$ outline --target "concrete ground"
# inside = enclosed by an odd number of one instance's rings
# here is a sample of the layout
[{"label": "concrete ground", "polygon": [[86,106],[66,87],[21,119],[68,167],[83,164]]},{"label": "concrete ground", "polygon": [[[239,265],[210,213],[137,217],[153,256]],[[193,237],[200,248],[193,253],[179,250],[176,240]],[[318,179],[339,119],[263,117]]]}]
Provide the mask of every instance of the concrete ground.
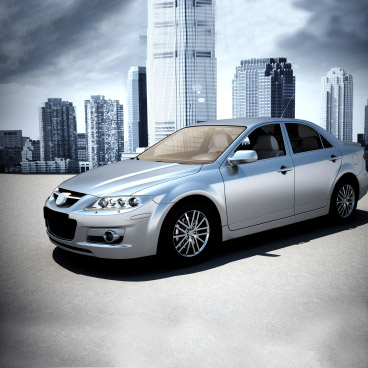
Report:
[{"label": "concrete ground", "polygon": [[128,261],[105,260],[76,255],[55,248],[49,241],[45,233],[42,210],[44,201],[56,186],[69,176],[37,175],[0,175],[1,221],[1,346],[0,367],[304,367],[368,367],[368,196],[359,202],[356,218],[347,226],[333,226],[325,217],[224,243],[208,262],[191,268],[171,270],[158,265],[154,257]]}]

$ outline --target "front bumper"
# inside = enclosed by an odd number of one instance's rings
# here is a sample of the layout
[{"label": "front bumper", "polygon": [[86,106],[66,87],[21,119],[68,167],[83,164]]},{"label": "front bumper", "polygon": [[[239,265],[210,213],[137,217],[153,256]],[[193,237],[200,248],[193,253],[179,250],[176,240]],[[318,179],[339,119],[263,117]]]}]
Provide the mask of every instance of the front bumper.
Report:
[{"label": "front bumper", "polygon": [[[62,213],[71,220],[77,221],[74,235],[72,240],[63,238],[62,236],[53,234],[46,220],[46,230],[51,242],[61,248],[75,253],[103,258],[120,259],[125,259],[142,257],[156,254],[160,228],[162,224],[162,219],[169,209],[170,205],[157,204],[152,201],[139,208],[126,212],[112,214],[108,214],[107,211],[84,211],[86,204],[89,204],[94,197],[90,196],[86,196],[74,205],[68,208],[57,207],[52,195],[46,202],[45,207],[60,214]],[[103,242],[102,237],[107,230],[114,230],[122,239],[121,243],[114,244]],[[99,241],[88,241],[91,239],[102,239]]]}]

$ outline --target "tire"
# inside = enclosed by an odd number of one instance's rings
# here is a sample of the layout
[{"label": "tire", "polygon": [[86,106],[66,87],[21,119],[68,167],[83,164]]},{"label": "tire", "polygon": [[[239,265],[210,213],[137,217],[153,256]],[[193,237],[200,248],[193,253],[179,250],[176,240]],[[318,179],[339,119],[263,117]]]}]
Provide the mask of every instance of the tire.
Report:
[{"label": "tire", "polygon": [[216,218],[209,207],[201,203],[195,203],[192,202],[180,205],[172,210],[167,216],[162,227],[158,248],[158,255],[167,265],[192,265],[200,262],[207,258],[213,249],[219,237],[219,228],[216,224]]},{"label": "tire", "polygon": [[355,212],[357,205],[358,198],[357,189],[355,185],[349,181],[340,181],[336,186],[331,197],[330,210],[329,215],[335,220],[341,223],[348,222],[353,216]]}]

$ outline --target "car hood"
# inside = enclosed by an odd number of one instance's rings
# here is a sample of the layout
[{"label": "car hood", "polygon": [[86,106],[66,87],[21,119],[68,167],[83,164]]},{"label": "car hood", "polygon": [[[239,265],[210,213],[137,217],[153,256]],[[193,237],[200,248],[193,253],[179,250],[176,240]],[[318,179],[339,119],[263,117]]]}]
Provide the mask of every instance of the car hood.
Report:
[{"label": "car hood", "polygon": [[201,169],[201,165],[193,165],[135,160],[125,160],[123,161],[103,166],[97,168],[78,175],[62,183],[59,187],[71,191],[97,196],[116,195],[130,195],[151,186],[180,177],[197,173]]}]

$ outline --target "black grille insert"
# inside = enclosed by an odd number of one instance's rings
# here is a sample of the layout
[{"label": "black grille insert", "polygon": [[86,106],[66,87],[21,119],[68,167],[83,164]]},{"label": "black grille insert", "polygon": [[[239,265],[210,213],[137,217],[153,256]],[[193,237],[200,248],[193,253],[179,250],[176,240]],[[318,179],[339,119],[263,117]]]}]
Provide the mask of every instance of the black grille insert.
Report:
[{"label": "black grille insert", "polygon": [[88,236],[87,238],[87,242],[94,243],[104,243],[110,245],[118,244],[122,242],[123,238],[124,237],[120,237],[115,241],[111,242],[107,242],[105,241],[103,236]]},{"label": "black grille insert", "polygon": [[77,224],[76,220],[69,219],[69,215],[67,214],[54,211],[44,206],[44,215],[47,228],[50,233],[54,236],[62,239],[69,240],[73,240]]},{"label": "black grille insert", "polygon": [[87,249],[74,247],[75,246],[66,245],[51,238],[49,238],[52,243],[59,245],[68,249],[84,253],[92,253],[91,251]]}]

